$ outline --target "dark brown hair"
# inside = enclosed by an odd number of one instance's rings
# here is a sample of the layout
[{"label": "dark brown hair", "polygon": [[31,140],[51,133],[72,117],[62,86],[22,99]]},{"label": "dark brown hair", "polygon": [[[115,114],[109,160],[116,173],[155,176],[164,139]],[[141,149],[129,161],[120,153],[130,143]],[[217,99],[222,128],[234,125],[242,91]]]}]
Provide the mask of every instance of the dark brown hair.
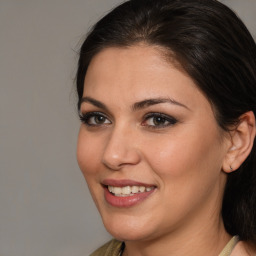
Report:
[{"label": "dark brown hair", "polygon": [[[126,47],[142,42],[151,45],[160,46],[180,64],[185,72],[192,78],[214,107],[217,122],[221,128],[227,131],[231,124],[236,124],[242,114],[248,111],[253,111],[256,115],[256,48],[254,40],[243,23],[229,8],[215,0],[130,0],[117,7],[99,21],[90,31],[81,47],[77,75],[78,109],[80,108],[80,102],[83,92],[84,80],[88,66],[92,58],[103,49],[107,47]],[[222,214],[226,230],[232,235],[239,235],[241,240],[249,241],[256,244],[256,148],[255,144],[249,156],[239,169],[228,176],[223,202]]]}]

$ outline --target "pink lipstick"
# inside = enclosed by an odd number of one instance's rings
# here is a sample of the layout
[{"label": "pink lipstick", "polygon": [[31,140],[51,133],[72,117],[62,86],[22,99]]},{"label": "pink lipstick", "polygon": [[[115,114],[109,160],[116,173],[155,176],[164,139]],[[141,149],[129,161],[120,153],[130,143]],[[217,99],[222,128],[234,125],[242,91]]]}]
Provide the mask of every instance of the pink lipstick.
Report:
[{"label": "pink lipstick", "polygon": [[115,207],[130,207],[135,205],[141,202],[147,198],[155,191],[156,187],[156,186],[151,184],[147,184],[131,180],[119,180],[107,179],[103,181],[103,183],[105,200],[111,205]]}]

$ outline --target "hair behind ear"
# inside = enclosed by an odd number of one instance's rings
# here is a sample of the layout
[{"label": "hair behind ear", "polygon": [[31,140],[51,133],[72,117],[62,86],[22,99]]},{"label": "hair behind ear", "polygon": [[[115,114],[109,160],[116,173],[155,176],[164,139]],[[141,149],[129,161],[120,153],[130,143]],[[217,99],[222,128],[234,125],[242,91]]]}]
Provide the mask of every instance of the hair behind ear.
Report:
[{"label": "hair behind ear", "polygon": [[250,155],[254,142],[256,130],[255,125],[255,117],[253,111],[249,111],[240,116],[238,124],[229,132],[230,136],[230,147],[226,155],[225,160],[223,164],[223,170],[228,173],[229,173],[238,169],[249,155]]},{"label": "hair behind ear", "polygon": [[246,113],[241,117],[241,121],[238,125],[236,130],[233,133],[233,140],[234,144],[228,160],[233,160],[232,167],[238,170],[229,173],[224,195],[222,214],[225,227],[230,234],[234,235],[238,234],[241,240],[253,242],[256,246],[256,170],[256,155],[255,132],[255,117],[252,111]]}]

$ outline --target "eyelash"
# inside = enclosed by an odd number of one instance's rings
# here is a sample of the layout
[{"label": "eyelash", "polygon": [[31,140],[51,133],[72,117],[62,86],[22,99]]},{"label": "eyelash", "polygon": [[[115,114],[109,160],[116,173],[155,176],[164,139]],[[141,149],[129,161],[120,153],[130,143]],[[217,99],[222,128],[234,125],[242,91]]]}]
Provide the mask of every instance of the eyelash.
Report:
[{"label": "eyelash", "polygon": [[[152,112],[154,113],[149,113],[144,117],[144,121],[142,122],[142,126],[146,126],[153,129],[159,129],[174,125],[177,123],[177,119],[176,119],[173,117],[162,113]],[[164,121],[164,124],[156,125],[152,125],[144,124],[151,119],[154,123],[153,119],[156,119],[154,118],[158,118],[163,119],[159,121]]]},{"label": "eyelash", "polygon": [[[168,115],[161,113],[153,112],[145,115],[143,119],[142,126],[147,127],[153,129],[159,129],[174,125],[177,123],[177,119]],[[82,123],[86,125],[91,127],[95,127],[104,126],[112,123],[108,118],[107,116],[100,112],[90,112],[83,114],[79,114],[79,117]],[[151,118],[153,123],[154,123],[154,118],[156,122],[156,118],[159,118],[158,122],[159,121],[164,123],[162,124],[157,125],[155,124],[147,124],[147,123]],[[103,123],[98,123],[97,125],[97,121],[94,119],[98,117],[99,118],[103,118]],[[94,118],[93,123],[89,123],[91,118]],[[109,122],[105,123],[106,119]]]},{"label": "eyelash", "polygon": [[[109,120],[103,113],[99,112],[90,112],[83,114],[79,114],[79,117],[82,123],[88,126],[92,126],[97,127],[102,125],[111,124],[111,120],[110,122]],[[109,121],[108,123],[104,124],[105,123],[99,124],[97,124],[97,121],[95,121],[96,116],[97,117],[103,117],[104,119]],[[94,124],[90,123],[90,119],[93,118],[94,118],[94,122],[95,122]]]}]

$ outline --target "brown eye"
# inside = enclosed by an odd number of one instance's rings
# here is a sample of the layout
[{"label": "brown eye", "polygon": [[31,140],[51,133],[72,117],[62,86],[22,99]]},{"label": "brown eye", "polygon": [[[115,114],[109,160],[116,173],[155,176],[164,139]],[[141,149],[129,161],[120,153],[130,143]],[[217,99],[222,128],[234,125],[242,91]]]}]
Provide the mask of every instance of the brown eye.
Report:
[{"label": "brown eye", "polygon": [[165,114],[159,113],[148,113],[150,114],[146,115],[145,119],[142,124],[143,126],[147,126],[151,128],[162,128],[170,126],[175,124],[176,122],[177,124],[177,120],[174,118]]},{"label": "brown eye", "polygon": [[87,124],[90,125],[100,125],[107,124],[111,123],[105,116],[97,114],[90,116],[87,120]]},{"label": "brown eye", "polygon": [[106,119],[106,117],[98,115],[94,117],[89,118],[93,120],[90,121],[95,124],[101,124],[105,123]]},{"label": "brown eye", "polygon": [[98,113],[90,112],[92,113],[80,114],[80,119],[82,122],[83,123],[89,126],[98,126],[102,125],[111,124],[111,121],[104,115],[100,113]]},{"label": "brown eye", "polygon": [[164,125],[168,124],[168,122],[165,118],[158,116],[160,117],[153,117],[152,120],[153,124],[157,126],[158,125]]}]

